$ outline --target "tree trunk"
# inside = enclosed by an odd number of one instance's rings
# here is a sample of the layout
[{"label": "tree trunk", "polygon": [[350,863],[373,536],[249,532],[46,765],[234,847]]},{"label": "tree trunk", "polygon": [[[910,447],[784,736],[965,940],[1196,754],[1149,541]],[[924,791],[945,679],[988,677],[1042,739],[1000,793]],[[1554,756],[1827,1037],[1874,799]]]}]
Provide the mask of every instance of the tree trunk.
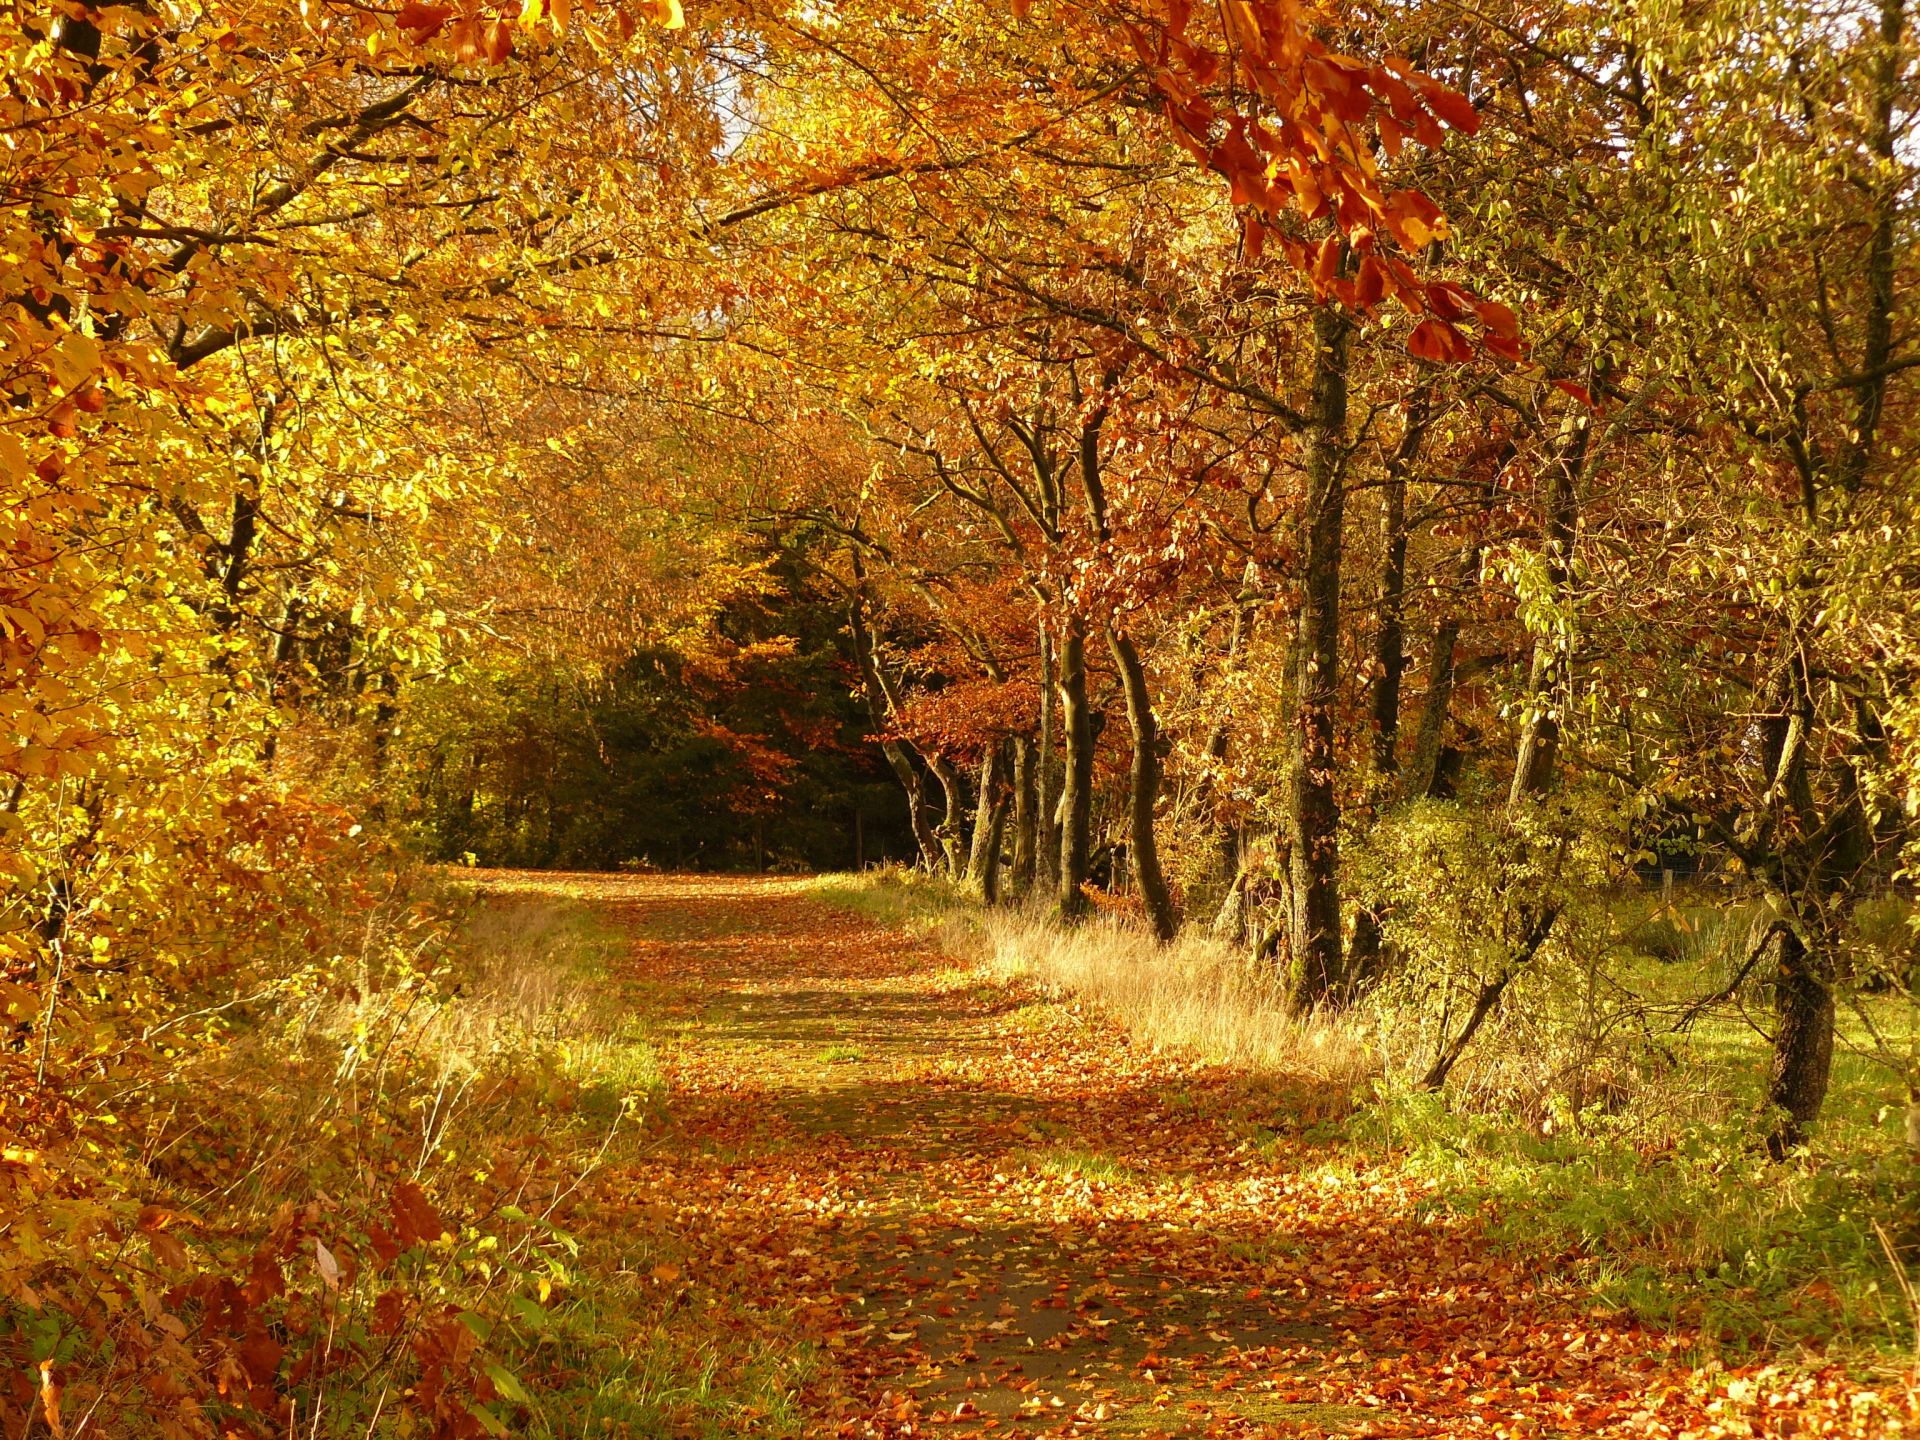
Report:
[{"label": "tree trunk", "polygon": [[1795,930],[1782,925],[1775,936],[1775,1006],[1778,1019],[1767,1090],[1767,1102],[1784,1114],[1768,1141],[1768,1152],[1777,1160],[1802,1143],[1821,1110],[1829,1081],[1834,1047],[1835,1001],[1826,956],[1813,954]]},{"label": "tree trunk", "polygon": [[1087,879],[1091,845],[1091,809],[1094,760],[1094,743],[1087,684],[1084,621],[1070,613],[1064,625],[1059,652],[1059,688],[1065,744],[1061,803],[1061,836],[1057,909],[1062,920],[1075,921],[1085,914],[1090,905],[1082,889]]},{"label": "tree trunk", "polygon": [[887,741],[882,744],[883,753],[906,794],[911,828],[923,867],[931,874],[938,873],[943,857],[939,841],[931,823],[924,781],[904,747],[897,742]]},{"label": "tree trunk", "polygon": [[1017,892],[1026,893],[1032,889],[1036,875],[1040,834],[1040,821],[1036,743],[1032,736],[1017,736],[1012,740],[1013,766],[1013,828],[1012,881]]},{"label": "tree trunk", "polygon": [[1005,819],[1007,795],[1005,744],[996,740],[987,747],[981,766],[966,876],[969,887],[986,900],[992,900]]},{"label": "tree trunk", "polygon": [[[883,755],[907,796],[910,824],[923,865],[930,874],[938,874],[944,855],[932,824],[923,781],[905,747],[898,741],[883,738],[880,742]],[[868,712],[877,733],[884,735],[891,712],[893,698],[873,649],[873,638],[862,598],[857,592],[850,611],[850,633]]]},{"label": "tree trunk", "polygon": [[1431,798],[1436,795],[1440,772],[1440,760],[1450,708],[1455,676],[1455,658],[1461,625],[1456,617],[1448,616],[1437,625],[1431,642],[1426,691],[1412,757],[1403,780],[1404,793],[1410,797]]},{"label": "tree trunk", "polygon": [[1062,842],[1058,816],[1057,761],[1055,743],[1056,721],[1056,698],[1053,642],[1044,602],[1040,603],[1037,629],[1039,661],[1039,714],[1035,761],[1035,810],[1036,844],[1034,883],[1037,889],[1057,890]]},{"label": "tree trunk", "polygon": [[1236,830],[1232,835],[1234,851],[1234,863],[1231,879],[1210,930],[1215,938],[1236,946],[1244,944],[1247,938],[1247,895],[1248,873],[1239,860],[1240,836]]},{"label": "tree trunk", "polygon": [[1356,997],[1364,995],[1376,984],[1387,968],[1388,955],[1385,947],[1383,926],[1390,913],[1388,908],[1377,903],[1364,903],[1356,906],[1352,936],[1349,942],[1346,959],[1349,992]]},{"label": "tree trunk", "polygon": [[1001,850],[1011,798],[1007,787],[1002,785],[989,810],[988,833],[978,881],[979,895],[985,904],[991,906],[999,903],[1001,896]]},{"label": "tree trunk", "polygon": [[935,830],[939,843],[944,875],[951,880],[959,883],[965,878],[966,864],[961,838],[966,810],[963,780],[953,763],[943,756],[929,756],[928,764],[941,788],[943,799],[943,815]]},{"label": "tree trunk", "polygon": [[1338,693],[1340,567],[1344,516],[1343,460],[1348,407],[1347,368],[1352,323],[1336,307],[1322,304],[1314,313],[1316,360],[1307,448],[1307,488],[1295,723],[1292,736],[1289,816],[1293,898],[1291,921],[1291,1001],[1298,1011],[1343,999],[1346,983],[1343,965],[1338,869],[1339,804],[1336,789],[1335,721]]},{"label": "tree trunk", "polygon": [[[1536,637],[1529,673],[1526,708],[1523,715],[1509,797],[1510,804],[1544,793],[1553,783],[1561,734],[1558,693],[1570,659],[1559,635],[1551,632]],[[1555,604],[1565,603],[1578,521],[1576,480],[1583,465],[1591,431],[1587,416],[1570,411],[1563,425],[1557,453],[1549,464],[1544,531],[1547,583]]]},{"label": "tree trunk", "polygon": [[1155,934],[1162,942],[1173,940],[1178,928],[1178,919],[1160,863],[1155,830],[1155,814],[1162,778],[1159,729],[1153,712],[1144,666],[1130,637],[1110,626],[1105,633],[1122,680],[1133,750],[1130,781],[1129,829],[1133,866],[1140,894]]},{"label": "tree trunk", "polygon": [[1424,443],[1431,412],[1431,393],[1423,386],[1410,401],[1401,442],[1387,465],[1382,518],[1382,567],[1376,602],[1376,622],[1370,707],[1373,725],[1372,764],[1376,784],[1385,789],[1398,771],[1397,739],[1405,665],[1404,613],[1408,538],[1406,519],[1407,476]]}]

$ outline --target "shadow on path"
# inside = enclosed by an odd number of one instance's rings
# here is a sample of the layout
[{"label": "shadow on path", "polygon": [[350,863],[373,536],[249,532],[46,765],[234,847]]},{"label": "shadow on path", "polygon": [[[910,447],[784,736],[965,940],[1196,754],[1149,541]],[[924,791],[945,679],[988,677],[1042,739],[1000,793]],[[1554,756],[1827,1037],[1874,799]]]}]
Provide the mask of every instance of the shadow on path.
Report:
[{"label": "shadow on path", "polygon": [[[666,1127],[650,1161],[603,1177],[606,1187],[659,1207],[686,1257],[685,1304],[721,1293],[817,1342],[841,1398],[806,1422],[802,1435],[1059,1434],[1130,1436],[1670,1434],[1647,1380],[1657,1346],[1630,1322],[1590,1320],[1555,1339],[1542,1279],[1490,1254],[1460,1228],[1423,1219],[1411,1184],[1275,1131],[1279,1092],[1239,1074],[1134,1046],[1121,1030],[1041,994],[967,973],[903,935],[810,899],[806,881],[674,876],[565,877],[629,937],[619,982],[652,1031],[669,1087]],[[512,876],[494,888],[538,893],[544,877]]]}]

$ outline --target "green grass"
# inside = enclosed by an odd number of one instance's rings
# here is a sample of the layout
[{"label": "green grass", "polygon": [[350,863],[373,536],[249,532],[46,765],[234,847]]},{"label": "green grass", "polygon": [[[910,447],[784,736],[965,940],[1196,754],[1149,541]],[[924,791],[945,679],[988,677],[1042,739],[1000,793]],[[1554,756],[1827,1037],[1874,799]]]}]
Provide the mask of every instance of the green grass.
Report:
[{"label": "green grass", "polygon": [[826,1047],[819,1052],[817,1058],[824,1063],[855,1063],[866,1060],[866,1052],[858,1047],[850,1044],[837,1043]]},{"label": "green grass", "polygon": [[827,874],[811,880],[808,890],[826,903],[917,934],[937,926],[944,918],[977,904],[950,882],[914,869],[896,867],[858,874]]},{"label": "green grass", "polygon": [[1069,1146],[1060,1146],[1029,1153],[1026,1158],[1027,1165],[1041,1173],[1062,1178],[1073,1178],[1101,1184],[1126,1184],[1140,1179],[1138,1172],[1120,1160],[1110,1155]]},{"label": "green grass", "polygon": [[[1608,905],[1619,938],[1607,968],[1607,984],[1645,1004],[1638,1034],[1621,1034],[1615,1049],[1634,1058],[1622,1102],[1577,1111],[1561,1096],[1522,1110],[1464,1111],[1439,1098],[1391,1086],[1343,1126],[1343,1138],[1432,1182],[1436,1209],[1490,1217],[1496,1236],[1519,1251],[1571,1254],[1570,1279],[1597,1301],[1654,1322],[1698,1326],[1707,1340],[1741,1351],[1804,1347],[1912,1355],[1916,1329],[1890,1249],[1910,1274],[1920,1271],[1920,1165],[1905,1143],[1906,1092],[1898,1062],[1915,1051],[1915,1006],[1896,993],[1862,994],[1840,1010],[1831,1087],[1808,1151],[1783,1164],[1767,1160],[1763,1143],[1772,1123],[1763,1106],[1772,1017],[1765,985],[1752,977],[1733,1003],[1712,1007],[1679,1034],[1672,1025],[1691,1002],[1730,983],[1750,954],[1768,912],[1697,891],[1672,898],[1627,892]],[[1880,902],[1872,923],[1896,941],[1907,933],[1905,904]]]},{"label": "green grass", "polygon": [[571,1378],[536,1390],[524,1427],[513,1432],[542,1440],[579,1436],[612,1436],[624,1440],[711,1440],[747,1434],[778,1440],[798,1440],[808,1428],[797,1400],[801,1388],[819,1372],[819,1359],[809,1345],[762,1343],[746,1353],[688,1332],[690,1327],[658,1324],[637,1332],[622,1308],[582,1300],[560,1310],[539,1352],[547,1372]]},{"label": "green grass", "polygon": [[[1401,1091],[1383,1095],[1344,1124],[1343,1138],[1432,1182],[1436,1209],[1490,1217],[1495,1236],[1518,1251],[1572,1254],[1571,1278],[1601,1303],[1654,1322],[1699,1326],[1708,1338],[1741,1350],[1812,1345],[1912,1353],[1915,1327],[1887,1246],[1913,1271],[1920,1266],[1920,1166],[1903,1141],[1904,1106],[1884,1067],[1845,1046],[1864,1039],[1864,1025],[1845,1021],[1826,1113],[1806,1154],[1782,1164],[1769,1161],[1762,1145],[1770,1123],[1760,1107],[1768,1052],[1764,1038],[1736,1018],[1720,1017],[1672,1044],[1681,1063],[1669,1074],[1650,1077],[1621,1111],[1549,1116],[1461,1112],[1439,1097]],[[1886,1001],[1882,1030],[1901,1018]]]},{"label": "green grass", "polygon": [[1407,1097],[1369,1112],[1357,1127],[1390,1141],[1398,1163],[1435,1183],[1434,1208],[1491,1217],[1495,1237],[1521,1251],[1573,1252],[1572,1277],[1602,1303],[1655,1322],[1699,1325],[1708,1337],[1739,1348],[1838,1341],[1869,1348],[1911,1349],[1913,1326],[1875,1226],[1914,1236],[1913,1188],[1920,1175],[1910,1161],[1892,1154],[1858,1155],[1780,1166],[1766,1160],[1752,1127],[1697,1125],[1664,1152],[1651,1155],[1612,1135],[1538,1137],[1501,1118],[1447,1115],[1424,1097]]}]

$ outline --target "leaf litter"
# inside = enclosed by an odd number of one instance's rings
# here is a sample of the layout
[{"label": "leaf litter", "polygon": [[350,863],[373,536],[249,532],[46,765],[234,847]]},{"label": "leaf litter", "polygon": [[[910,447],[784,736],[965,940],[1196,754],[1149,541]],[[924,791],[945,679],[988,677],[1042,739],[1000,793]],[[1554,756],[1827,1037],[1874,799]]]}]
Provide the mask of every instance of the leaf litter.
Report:
[{"label": "leaf litter", "polygon": [[1591,1309],[1553,1256],[1499,1251],[1468,1220],[1427,1214],[1419,1182],[1358,1156],[1331,1168],[1326,1143],[1302,1137],[1286,1092],[1231,1070],[1134,1044],[1120,1025],[1019,985],[982,981],[897,930],[829,907],[794,880],[743,877],[553,876],[524,879],[593,905],[629,939],[612,988],[654,1030],[669,1096],[655,1144],[594,1176],[577,1222],[620,1228],[673,1255],[645,1271],[685,1311],[811,1343],[823,1359],[796,1399],[809,1433],[863,1438],[927,1435],[1249,1437],[1882,1436],[1912,1433],[1912,1390],[1865,1384],[1836,1367],[1719,1364],[1702,1337]]}]

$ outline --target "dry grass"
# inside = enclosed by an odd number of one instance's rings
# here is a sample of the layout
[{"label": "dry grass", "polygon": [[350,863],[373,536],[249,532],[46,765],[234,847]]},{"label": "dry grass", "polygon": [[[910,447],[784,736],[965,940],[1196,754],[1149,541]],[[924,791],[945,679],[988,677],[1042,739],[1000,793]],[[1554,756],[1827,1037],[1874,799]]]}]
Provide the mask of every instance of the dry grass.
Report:
[{"label": "dry grass", "polygon": [[1092,1004],[1149,1043],[1255,1072],[1352,1090],[1378,1077],[1382,1066],[1369,1024],[1358,1018],[1289,1015],[1275,978],[1254,965],[1242,950],[1191,931],[1166,946],[1119,916],[1099,916],[1069,930],[1053,923],[1043,910],[1015,907],[985,910],[948,893],[940,883],[909,871],[878,871],[855,877],[830,877],[819,886],[824,897],[918,931],[949,955],[981,967],[1002,980],[1025,979]]},{"label": "dry grass", "polygon": [[204,1087],[208,1112],[234,1157],[245,1157],[246,1184],[235,1188],[233,1202],[270,1206],[310,1185],[320,1169],[335,1167],[353,1179],[333,1178],[335,1188],[358,1190],[398,1163],[415,1179],[437,1172],[451,1157],[472,1155],[499,1136],[569,1118],[602,1135],[617,1129],[625,1116],[654,1102],[661,1082],[653,1050],[631,1019],[607,1006],[603,975],[608,940],[582,906],[482,899],[455,926],[433,925],[413,934],[392,914],[369,917],[365,948],[291,982],[278,1009],[239,1033]]}]

